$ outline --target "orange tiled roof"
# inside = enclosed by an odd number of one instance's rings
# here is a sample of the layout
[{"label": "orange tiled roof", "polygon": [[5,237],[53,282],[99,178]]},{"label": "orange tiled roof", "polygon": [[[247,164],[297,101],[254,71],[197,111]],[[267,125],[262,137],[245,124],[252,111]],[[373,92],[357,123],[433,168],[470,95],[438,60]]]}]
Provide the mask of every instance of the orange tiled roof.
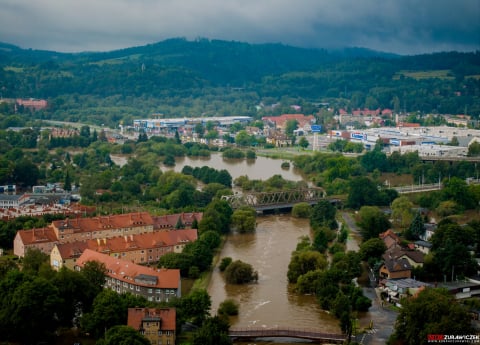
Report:
[{"label": "orange tiled roof", "polygon": [[142,320],[146,319],[155,318],[161,318],[161,330],[171,330],[175,331],[176,327],[176,308],[128,308],[128,318],[127,325],[137,330],[140,330],[142,324]]},{"label": "orange tiled roof", "polygon": [[58,240],[54,231],[51,227],[45,227],[43,228],[37,228],[26,230],[19,230],[17,233],[20,238],[21,238],[23,245],[28,245],[45,242],[54,242],[58,241]]},{"label": "orange tiled roof", "polygon": [[134,213],[86,218],[79,218],[60,220],[52,222],[53,226],[58,229],[72,229],[76,232],[86,232],[110,229],[114,229],[153,225],[153,220],[149,213],[145,212],[137,212],[139,213]]},{"label": "orange tiled roof", "polygon": [[[77,263],[78,267],[83,267],[87,261],[97,261],[104,264],[107,270],[107,276],[126,282],[137,285],[155,288],[167,288],[178,289],[180,282],[180,269],[155,269],[135,264],[128,261],[115,258],[86,248],[82,255],[78,258]],[[142,283],[137,280],[141,276],[153,277],[154,279],[151,284]]]},{"label": "orange tiled roof", "polygon": [[178,229],[180,230],[161,231],[124,236],[120,236],[101,239],[92,239],[59,244],[57,246],[62,258],[66,259],[79,256],[85,249],[89,249],[103,253],[112,253],[127,252],[132,250],[145,249],[150,249],[167,246],[173,246],[179,244],[183,244],[197,240],[197,229]]}]

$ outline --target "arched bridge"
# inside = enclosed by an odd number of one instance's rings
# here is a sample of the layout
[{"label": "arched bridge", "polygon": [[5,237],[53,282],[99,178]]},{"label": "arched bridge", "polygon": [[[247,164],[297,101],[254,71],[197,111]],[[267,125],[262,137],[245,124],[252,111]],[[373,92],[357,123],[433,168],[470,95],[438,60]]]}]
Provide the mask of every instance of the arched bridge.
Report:
[{"label": "arched bridge", "polygon": [[234,195],[222,196],[222,199],[227,201],[233,209],[237,209],[243,206],[248,206],[260,211],[292,207],[298,203],[305,202],[312,205],[317,203],[317,202],[325,197],[325,193],[323,189],[315,187],[308,188],[269,192],[238,193]]},{"label": "arched bridge", "polygon": [[273,338],[282,337],[291,338],[308,339],[315,343],[342,344],[346,341],[346,336],[341,334],[324,333],[316,330],[308,329],[284,328],[230,328],[229,333],[229,337],[235,339],[245,339],[243,340],[259,338]]}]

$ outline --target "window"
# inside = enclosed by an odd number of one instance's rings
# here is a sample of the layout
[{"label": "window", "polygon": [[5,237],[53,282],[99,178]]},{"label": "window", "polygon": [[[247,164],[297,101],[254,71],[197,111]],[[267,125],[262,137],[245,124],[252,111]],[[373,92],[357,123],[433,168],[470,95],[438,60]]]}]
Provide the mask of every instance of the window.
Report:
[{"label": "window", "polygon": [[133,284],[128,284],[130,285],[130,289],[133,290],[134,287]]},{"label": "window", "polygon": [[148,291],[149,294],[152,294],[153,293],[153,289],[149,288]]},{"label": "window", "polygon": [[136,287],[136,291],[140,291],[140,286],[136,286],[135,289]]},{"label": "window", "polygon": [[159,294],[161,293],[161,289],[156,289],[156,293]]}]

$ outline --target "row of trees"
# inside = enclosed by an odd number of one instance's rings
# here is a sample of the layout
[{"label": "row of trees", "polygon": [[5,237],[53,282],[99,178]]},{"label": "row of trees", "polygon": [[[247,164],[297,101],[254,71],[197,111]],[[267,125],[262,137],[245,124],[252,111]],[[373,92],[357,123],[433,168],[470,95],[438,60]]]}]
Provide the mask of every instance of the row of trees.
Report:
[{"label": "row of trees", "polygon": [[[354,252],[345,252],[344,242],[346,238],[346,230],[335,231],[338,226],[336,220],[336,208],[327,200],[319,202],[311,211],[310,219],[313,235],[312,241],[307,237],[303,238],[292,255],[288,270],[287,276],[290,283],[295,283],[298,292],[315,294],[322,309],[329,310],[339,319],[342,332],[348,335],[352,334],[353,327],[352,320],[354,311],[366,311],[371,305],[371,301],[363,295],[362,290],[353,284],[352,280],[361,274],[360,255]],[[324,253],[328,248],[333,258],[329,264]]]}]

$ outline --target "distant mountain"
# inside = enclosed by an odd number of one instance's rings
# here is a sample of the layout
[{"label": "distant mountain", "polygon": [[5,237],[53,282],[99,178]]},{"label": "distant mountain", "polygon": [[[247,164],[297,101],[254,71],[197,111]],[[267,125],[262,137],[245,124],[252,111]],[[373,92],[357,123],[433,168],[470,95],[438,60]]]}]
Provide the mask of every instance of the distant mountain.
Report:
[{"label": "distant mountain", "polygon": [[283,104],[273,110],[269,108],[268,112],[290,111],[290,104],[301,105],[305,114],[317,111],[314,105],[320,102],[328,103],[336,108],[388,108],[429,112],[463,113],[466,109],[477,117],[480,113],[480,53],[439,53],[414,56],[401,56],[354,47],[335,50],[298,48],[281,44],[254,44],[217,40],[201,39],[190,41],[179,37],[147,45],[105,52],[63,53],[39,50],[23,49],[10,44],[0,43],[0,88],[3,98],[46,98],[50,105],[40,117],[102,124],[123,122],[130,123],[132,117],[147,116],[153,112],[162,113],[172,116],[197,116],[203,113],[222,115],[238,114],[256,116],[258,104]]}]

